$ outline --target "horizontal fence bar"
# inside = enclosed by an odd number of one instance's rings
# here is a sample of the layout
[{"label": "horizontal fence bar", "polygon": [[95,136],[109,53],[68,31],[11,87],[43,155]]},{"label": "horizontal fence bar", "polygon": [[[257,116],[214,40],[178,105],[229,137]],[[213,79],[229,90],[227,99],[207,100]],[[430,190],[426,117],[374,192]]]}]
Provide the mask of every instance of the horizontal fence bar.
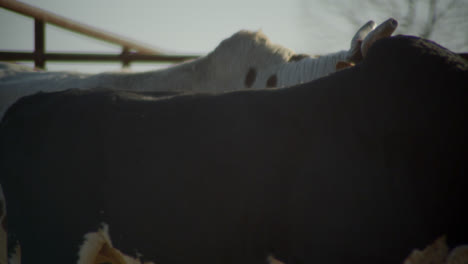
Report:
[{"label": "horizontal fence bar", "polygon": [[[82,62],[92,61],[111,62],[120,62],[124,61],[135,62],[139,61],[142,62],[180,62],[201,57],[197,55],[154,55],[134,53],[114,54],[101,54],[79,53],[47,53],[42,55],[43,58],[48,61],[59,61]],[[26,52],[0,52],[0,61],[34,61],[37,57],[34,53]],[[468,61],[468,53],[459,53],[457,54]]]},{"label": "horizontal fence bar", "polygon": [[139,51],[140,53],[149,54],[163,54],[163,52],[151,47],[112,33],[104,31],[88,25],[66,18],[36,7],[14,0],[0,0],[0,6],[23,15],[29,16],[41,21],[81,34],[115,44]]},{"label": "horizontal fence bar", "polygon": [[[121,62],[123,61],[134,62],[138,61],[143,62],[180,62],[200,57],[195,55],[191,56],[181,55],[156,55],[133,53],[115,54],[111,54],[67,53],[46,53],[41,56],[46,61],[67,61],[82,62],[89,61],[112,62]],[[34,53],[26,52],[0,52],[0,61],[34,61],[37,57]]]}]

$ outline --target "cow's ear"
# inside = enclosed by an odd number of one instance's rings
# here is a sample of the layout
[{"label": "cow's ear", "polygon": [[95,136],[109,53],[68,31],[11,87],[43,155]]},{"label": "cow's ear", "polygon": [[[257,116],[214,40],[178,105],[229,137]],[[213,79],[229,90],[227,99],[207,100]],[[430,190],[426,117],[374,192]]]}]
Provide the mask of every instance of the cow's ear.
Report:
[{"label": "cow's ear", "polygon": [[355,64],[351,62],[343,61],[338,61],[336,64],[336,71],[351,67],[353,67]]}]

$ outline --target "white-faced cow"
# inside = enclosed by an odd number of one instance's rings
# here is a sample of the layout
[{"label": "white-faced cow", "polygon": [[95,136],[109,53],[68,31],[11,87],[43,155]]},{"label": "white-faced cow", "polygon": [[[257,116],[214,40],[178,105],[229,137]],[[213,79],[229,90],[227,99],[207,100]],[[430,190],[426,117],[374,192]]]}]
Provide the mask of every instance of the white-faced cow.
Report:
[{"label": "white-faced cow", "polygon": [[370,45],[377,39],[390,36],[397,27],[397,20],[389,19],[377,27],[374,33],[375,23],[370,20],[358,30],[352,40],[350,49],[314,58],[303,54],[295,54],[292,50],[273,43],[261,32],[240,31],[224,41],[212,52],[205,56],[198,59],[165,69],[140,73],[104,73],[92,75],[88,74],[68,72],[40,72],[12,64],[0,64],[0,119],[11,104],[21,97],[39,92],[61,91],[73,88],[87,89],[97,87],[105,87],[115,89],[147,91],[193,91],[220,92],[254,88],[285,87],[313,80],[335,72],[337,61],[359,61]]},{"label": "white-faced cow", "polygon": [[109,224],[113,246],[123,252],[162,264],[197,263],[263,263],[269,254],[287,264],[302,263],[400,263],[415,248],[421,248],[441,235],[446,235],[450,246],[468,242],[467,180],[468,176],[467,118],[468,114],[468,66],[465,60],[432,42],[411,36],[397,36],[376,41],[363,61],[355,66],[314,81],[289,88],[249,90],[218,94],[187,94],[156,97],[146,93],[100,89],[42,93],[22,98],[8,110],[0,126],[0,182],[7,198],[9,230],[20,240],[23,263],[74,263],[85,233],[94,232],[102,222]]}]

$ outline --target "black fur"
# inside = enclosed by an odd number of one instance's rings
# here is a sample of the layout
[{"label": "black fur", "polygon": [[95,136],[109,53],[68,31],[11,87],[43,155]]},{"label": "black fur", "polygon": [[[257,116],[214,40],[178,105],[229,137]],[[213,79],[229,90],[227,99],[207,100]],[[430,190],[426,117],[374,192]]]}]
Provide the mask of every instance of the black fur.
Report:
[{"label": "black fur", "polygon": [[468,74],[466,61],[433,43],[413,37],[400,36],[377,41],[361,64],[309,83],[284,89],[233,92],[220,95],[191,94],[140,101],[138,93],[104,90],[82,91],[74,90],[26,97],[11,107],[0,126],[0,181],[7,196],[10,228],[21,241],[24,263],[73,263],[84,234],[95,230],[101,221],[108,223],[114,246],[126,253],[140,252],[148,259],[161,264],[192,263],[263,263],[269,252],[289,263],[401,263],[413,248],[421,248],[445,233],[451,245],[467,242],[467,158],[466,130]]}]

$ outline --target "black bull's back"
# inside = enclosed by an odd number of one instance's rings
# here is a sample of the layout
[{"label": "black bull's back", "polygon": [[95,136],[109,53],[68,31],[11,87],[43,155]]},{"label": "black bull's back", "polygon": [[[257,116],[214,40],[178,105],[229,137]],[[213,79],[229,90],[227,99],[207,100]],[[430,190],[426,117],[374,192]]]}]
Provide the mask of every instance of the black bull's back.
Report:
[{"label": "black bull's back", "polygon": [[269,252],[289,263],[399,263],[414,247],[422,247],[441,235],[447,234],[450,243],[467,242],[467,179],[466,164],[467,64],[460,58],[429,42],[409,37],[396,37],[377,42],[362,64],[314,82],[287,89],[234,92],[215,96],[194,94],[164,98],[110,90],[74,91],[36,95],[22,99],[10,109],[0,126],[0,179],[8,202],[9,232],[15,232],[21,243],[25,264],[34,260],[71,262],[75,259],[84,234],[96,230],[100,222],[108,222],[114,246],[129,254],[140,252],[146,258],[162,264],[181,263],[262,263]]}]

